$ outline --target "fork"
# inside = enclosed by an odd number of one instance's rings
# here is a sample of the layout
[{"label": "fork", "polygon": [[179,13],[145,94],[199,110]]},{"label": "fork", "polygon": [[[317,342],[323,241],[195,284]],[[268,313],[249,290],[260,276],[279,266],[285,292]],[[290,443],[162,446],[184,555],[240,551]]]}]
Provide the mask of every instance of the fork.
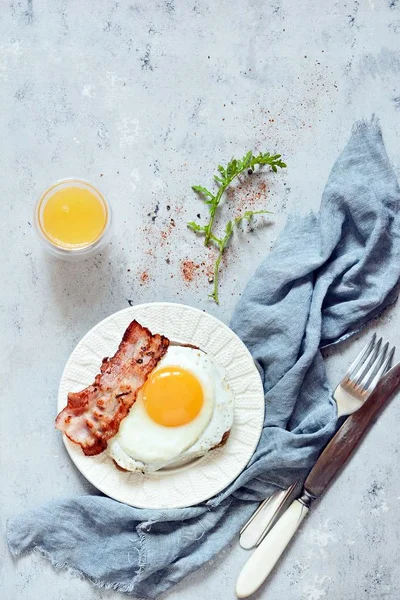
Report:
[{"label": "fork", "polygon": [[[375,388],[379,380],[390,368],[393,358],[395,347],[388,353],[389,347],[388,341],[381,350],[382,342],[382,337],[376,342],[377,336],[375,332],[370,340],[357,356],[334,391],[333,396],[337,404],[337,419],[348,416],[359,409]],[[240,544],[242,548],[249,549],[259,545],[291,502],[301,483],[297,481],[286,490],[279,491],[264,500],[240,532]]]},{"label": "fork", "polygon": [[[272,529],[246,562],[239,575],[236,586],[236,594],[238,598],[246,598],[257,590],[268,576],[309,511],[309,507],[299,501],[300,493],[296,500],[292,502],[289,508],[281,515]],[[377,341],[375,335],[367,346],[351,365],[348,371],[336,389],[334,394],[338,393],[349,396],[346,401],[355,413],[368,400],[382,377],[391,366],[395,350],[395,346],[390,350],[387,342],[381,350],[382,338]],[[339,445],[337,449],[340,453]]]}]

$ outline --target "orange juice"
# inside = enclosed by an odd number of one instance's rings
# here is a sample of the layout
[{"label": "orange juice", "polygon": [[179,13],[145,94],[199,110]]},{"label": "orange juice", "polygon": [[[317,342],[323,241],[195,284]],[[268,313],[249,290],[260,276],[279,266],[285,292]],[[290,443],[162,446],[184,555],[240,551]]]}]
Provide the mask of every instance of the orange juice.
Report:
[{"label": "orange juice", "polygon": [[55,247],[65,250],[82,250],[91,246],[99,240],[105,230],[109,217],[107,204],[99,192],[90,184],[80,180],[64,180],[53,186],[42,196],[37,207],[37,220],[41,234]]}]

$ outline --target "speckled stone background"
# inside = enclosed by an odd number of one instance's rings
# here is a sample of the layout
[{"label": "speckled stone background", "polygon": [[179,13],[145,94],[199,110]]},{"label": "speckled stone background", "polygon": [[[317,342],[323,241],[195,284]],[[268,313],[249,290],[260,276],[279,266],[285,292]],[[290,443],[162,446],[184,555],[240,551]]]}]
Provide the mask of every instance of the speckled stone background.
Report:
[{"label": "speckled stone background", "polygon": [[[387,148],[396,170],[400,175],[400,0],[362,0],[349,2],[224,0],[117,1],[61,0],[2,0],[0,9],[1,235],[1,438],[1,514],[3,530],[7,517],[54,497],[93,492],[71,463],[53,426],[58,382],[67,357],[80,337],[103,317],[132,303],[160,300],[180,301],[205,309],[227,322],[244,284],[273,243],[290,211],[316,208],[332,163],[348,138],[353,120],[376,112],[381,118]],[[399,449],[400,397],[391,403],[334,486],[317,506],[257,599],[310,600],[397,600],[400,596]],[[212,258],[184,224],[205,210],[190,188],[193,183],[210,183],[215,165],[249,149],[280,151],[289,165],[285,174],[262,173],[242,182],[231,199],[236,208],[268,206],[275,214],[238,237],[223,266],[220,308],[208,301],[208,272]],[[33,205],[41,191],[52,181],[69,176],[82,176],[102,188],[114,210],[114,239],[105,254],[78,265],[53,261],[42,254],[32,226]],[[1,536],[0,597],[5,600],[106,600],[122,597],[58,571],[37,555],[13,561]],[[234,599],[234,582],[247,553],[234,544],[219,558],[178,585],[165,598],[189,600],[199,596],[212,600]],[[329,353],[326,364],[333,384],[368,335],[365,331],[359,339]],[[393,342],[399,342],[400,312],[396,306],[373,326]]]}]

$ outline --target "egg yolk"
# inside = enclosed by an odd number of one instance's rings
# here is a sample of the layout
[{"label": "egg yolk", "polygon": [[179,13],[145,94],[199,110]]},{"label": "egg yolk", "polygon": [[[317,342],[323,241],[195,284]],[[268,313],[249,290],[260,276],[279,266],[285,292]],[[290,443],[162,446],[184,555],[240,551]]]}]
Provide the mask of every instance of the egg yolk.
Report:
[{"label": "egg yolk", "polygon": [[168,366],[155,371],[148,379],[143,389],[143,399],[145,408],[147,413],[152,420],[161,425],[168,427],[175,427],[184,425],[194,420],[199,413],[202,407],[204,399],[202,386],[195,376],[180,367]]}]

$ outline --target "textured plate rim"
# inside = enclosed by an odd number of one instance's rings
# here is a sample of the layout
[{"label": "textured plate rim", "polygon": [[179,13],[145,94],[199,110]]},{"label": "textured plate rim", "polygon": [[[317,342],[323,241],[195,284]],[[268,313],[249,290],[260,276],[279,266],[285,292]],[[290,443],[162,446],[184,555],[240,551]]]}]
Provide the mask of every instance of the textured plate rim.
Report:
[{"label": "textured plate rim", "polygon": [[[226,346],[228,342],[232,342],[235,350],[234,359],[228,367],[245,365],[246,371],[243,377],[251,380],[251,388],[246,397],[251,408],[251,417],[247,415],[246,406],[238,405],[239,395],[235,393],[235,419],[229,440],[223,448],[214,451],[193,464],[193,472],[197,471],[197,479],[192,477],[190,494],[185,488],[184,499],[178,485],[187,485],[187,475],[191,467],[183,469],[172,477],[154,474],[128,474],[142,480],[138,482],[126,485],[126,474],[117,470],[106,453],[95,457],[85,457],[78,446],[74,444],[64,435],[63,439],[67,452],[78,470],[93,486],[106,495],[118,501],[134,507],[152,509],[178,508],[190,506],[206,501],[222,491],[239,476],[250,460],[257,446],[262,430],[264,418],[264,394],[260,375],[248,349],[233,331],[219,319],[200,309],[184,304],[169,302],[155,302],[135,305],[116,312],[103,319],[88,331],[76,345],[69,357],[62,374],[59,387],[57,406],[59,412],[66,405],[66,387],[71,369],[80,363],[76,357],[89,339],[108,327],[110,323],[121,331],[111,333],[115,338],[110,345],[116,346],[122,337],[121,326],[114,323],[118,320],[127,324],[135,318],[155,333],[162,333],[173,338],[168,327],[154,327],[148,322],[159,317],[137,314],[155,311],[169,318],[176,312],[196,317],[199,323],[204,320],[210,327],[204,327],[204,331],[211,334],[205,348],[200,346],[221,364],[221,354],[217,356],[212,350],[212,341],[216,331],[223,332]],[[240,459],[234,466],[231,459],[229,472],[225,471],[228,448],[234,449],[234,445],[241,441],[247,418],[251,420],[251,442],[246,438],[246,446],[241,451],[237,450]],[[145,500],[138,498],[138,490],[145,482],[147,490]],[[107,476],[98,475],[102,470],[112,478],[116,484],[106,480]],[[204,332],[200,330],[193,333],[198,342]],[[194,343],[193,336],[183,336],[185,342]],[[175,339],[182,339],[182,331],[175,333]],[[92,382],[85,376],[86,383],[80,383],[79,388]],[[104,351],[104,356],[114,353],[114,350]],[[232,388],[233,382],[228,374],[227,379]],[[203,479],[207,479],[207,484],[202,487]],[[97,357],[97,368],[102,358]],[[96,462],[98,469],[90,468]],[[219,352],[227,352],[224,347]],[[92,359],[92,368],[96,360]],[[90,346],[85,350],[89,352]]]}]

